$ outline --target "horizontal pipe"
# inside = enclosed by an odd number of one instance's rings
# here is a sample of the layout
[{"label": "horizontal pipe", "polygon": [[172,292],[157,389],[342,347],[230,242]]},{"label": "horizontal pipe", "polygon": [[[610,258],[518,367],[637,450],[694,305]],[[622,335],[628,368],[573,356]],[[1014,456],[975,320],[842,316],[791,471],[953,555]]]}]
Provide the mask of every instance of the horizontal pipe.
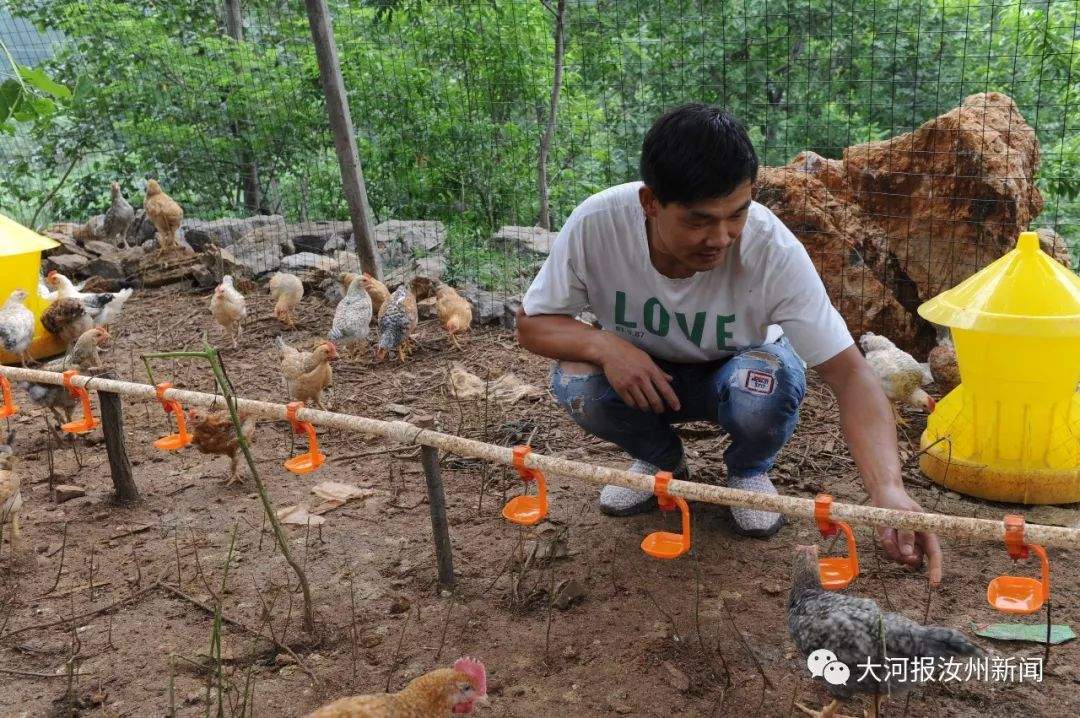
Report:
[{"label": "horizontal pipe", "polygon": [[[299,419],[318,426],[341,429],[389,439],[408,444],[429,446],[457,455],[513,466],[513,449],[419,427],[404,421],[387,421],[303,407],[296,415]],[[980,539],[993,542],[1004,541],[1004,521],[953,516],[924,512],[912,512],[834,502],[830,514],[833,519],[857,525],[924,531],[952,537]],[[814,520],[814,499],[760,493],[688,481],[672,480],[668,493],[691,501],[764,510]],[[531,452],[525,459],[526,466],[551,474],[570,477],[598,484],[612,484],[644,491],[653,491],[653,476],[588,464]],[[73,385],[156,402],[156,388],[150,385],[80,375],[73,378]],[[1024,537],[1028,543],[1064,547],[1080,547],[1080,529],[1027,523]],[[172,388],[165,392],[164,397],[189,405],[213,408],[224,407],[224,399],[218,395]],[[287,408],[284,404],[237,398],[237,409],[265,418],[285,421]],[[12,380],[63,385],[61,373],[2,366],[0,372]]]}]

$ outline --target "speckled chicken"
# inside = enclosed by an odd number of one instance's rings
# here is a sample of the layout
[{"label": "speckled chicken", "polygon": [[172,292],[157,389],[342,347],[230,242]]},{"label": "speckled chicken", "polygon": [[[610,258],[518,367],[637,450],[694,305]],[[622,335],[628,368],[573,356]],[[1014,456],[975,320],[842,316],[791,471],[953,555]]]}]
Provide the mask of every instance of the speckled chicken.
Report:
[{"label": "speckled chicken", "polygon": [[367,273],[363,273],[362,276],[365,289],[371,297],[374,315],[379,316],[383,305],[390,296],[390,292],[384,283]]},{"label": "speckled chicken", "polygon": [[408,353],[409,336],[415,329],[418,323],[418,312],[416,298],[409,284],[402,284],[383,304],[378,316],[378,324],[380,335],[375,355],[378,361],[384,360],[390,350],[397,350],[399,358],[403,363]]},{"label": "speckled chicken", "polygon": [[[84,374],[103,365],[99,350],[109,339],[109,334],[104,328],[94,327],[84,332],[64,356],[53,360],[41,368],[48,371],[62,372],[73,368]],[[50,384],[24,383],[31,402],[38,406],[49,409],[58,423],[72,420],[72,412],[79,404],[79,400],[72,396],[64,386]]]},{"label": "speckled chicken", "polygon": [[180,205],[164,192],[156,180],[151,179],[147,182],[145,194],[144,207],[147,216],[151,221],[157,232],[158,251],[176,250],[180,248],[179,240],[177,235],[183,219],[183,211]]},{"label": "speckled chicken", "polygon": [[244,296],[234,288],[232,275],[224,275],[220,284],[216,287],[211,299],[209,306],[212,317],[231,337],[233,348],[237,347],[242,334],[242,324],[247,312]]},{"label": "speckled chicken", "polygon": [[935,401],[921,387],[930,381],[927,371],[909,354],[900,349],[888,338],[868,332],[863,335],[859,341],[869,365],[881,382],[884,392],[893,404],[897,422],[903,426],[907,423],[896,410],[895,403],[901,402],[930,414],[935,408]]},{"label": "speckled chicken", "polygon": [[938,345],[931,350],[928,356],[928,362],[933,379],[942,395],[946,395],[960,385],[961,377],[955,348],[951,338],[947,331],[938,337]]},{"label": "speckled chicken", "polygon": [[457,338],[458,334],[468,331],[472,322],[472,308],[468,301],[461,297],[454,288],[446,284],[440,283],[435,290],[437,314],[440,322],[446,330],[455,346],[461,347]]},{"label": "speckled chicken", "polygon": [[372,301],[364,286],[362,277],[355,275],[345,295],[336,307],[329,339],[337,344],[352,348],[366,345],[371,331],[371,321],[373,313]]},{"label": "speckled chicken", "polygon": [[103,229],[105,241],[116,246],[128,247],[127,234],[129,228],[134,219],[135,213],[130,203],[123,197],[119,183],[114,181],[110,184],[111,204],[104,216]]},{"label": "speckled chicken", "polygon": [[113,294],[97,294],[95,295],[84,295],[80,298],[67,297],[58,299],[48,306],[41,316],[41,323],[44,328],[62,341],[68,347],[87,331],[94,327],[105,306],[113,300]]},{"label": "speckled chicken", "polygon": [[23,504],[23,499],[21,495],[21,480],[15,469],[15,460],[13,447],[14,439],[14,430],[7,435],[4,445],[0,445],[0,532],[10,526],[9,537],[11,556],[17,552],[20,536],[19,513]]},{"label": "speckled chicken", "polygon": [[309,352],[302,352],[290,346],[279,336],[275,340],[282,354],[281,371],[290,400],[306,402],[313,401],[318,408],[327,409],[322,396],[332,382],[332,369],[329,362],[338,358],[338,351],[332,342],[323,342]]},{"label": "speckled chicken", "polygon": [[[817,546],[796,546],[792,582],[787,609],[788,629],[797,649],[804,659],[820,649],[830,651],[840,663],[847,666],[849,673],[847,680],[839,685],[826,684],[826,690],[835,700],[821,712],[799,705],[806,713],[823,718],[835,716],[841,702],[858,693],[867,693],[876,696],[871,715],[875,715],[880,695],[900,693],[915,686],[918,676],[910,675],[908,682],[899,682],[900,676],[890,674],[887,658],[907,660],[909,666],[915,658],[942,659],[982,656],[984,652],[958,631],[950,628],[921,625],[897,613],[883,613],[873,600],[823,589],[820,581]],[[885,667],[870,672],[869,665]]]},{"label": "speckled chicken", "polygon": [[16,289],[9,296],[0,310],[0,344],[7,352],[20,358],[24,368],[30,359],[28,352],[32,343],[35,324],[35,318],[33,314],[24,304],[29,294],[24,290]]},{"label": "speckled chicken", "polygon": [[[188,419],[192,436],[192,443],[201,453],[229,457],[230,461],[230,472],[226,485],[240,482],[239,473],[239,463],[242,451],[230,414],[227,409],[207,412],[193,407],[188,412]],[[238,416],[244,436],[250,445],[254,444],[254,432],[256,425],[256,417],[238,411]]]},{"label": "speckled chicken", "polygon": [[449,668],[437,669],[414,679],[398,693],[365,695],[342,698],[309,714],[306,718],[449,718],[453,716],[473,714],[476,704],[487,704],[486,670],[481,662],[467,658],[460,658]]},{"label": "speckled chicken", "polygon": [[298,307],[304,295],[304,289],[302,281],[293,274],[284,272],[276,272],[267,283],[271,298],[275,300],[274,316],[280,322],[290,327],[295,327],[294,310]]}]

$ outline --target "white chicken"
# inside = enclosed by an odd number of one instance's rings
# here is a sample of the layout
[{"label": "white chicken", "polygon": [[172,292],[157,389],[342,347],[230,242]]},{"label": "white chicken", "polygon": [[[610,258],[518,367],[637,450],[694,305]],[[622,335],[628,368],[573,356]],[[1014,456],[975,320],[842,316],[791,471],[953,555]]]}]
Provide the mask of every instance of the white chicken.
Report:
[{"label": "white chicken", "polygon": [[10,353],[19,357],[24,367],[30,359],[28,352],[32,342],[35,323],[34,314],[23,304],[29,294],[23,289],[14,290],[0,309],[0,346]]},{"label": "white chicken", "polygon": [[[46,290],[54,290],[48,298],[53,300],[68,298],[77,299],[91,305],[101,303],[102,307],[109,306],[109,311],[94,314],[95,326],[106,326],[117,320],[124,304],[134,291],[130,287],[114,293],[104,292],[86,292],[80,291],[89,280],[83,282],[78,285],[73,284],[69,278],[54,270],[47,273],[45,280]],[[111,297],[110,301],[104,302],[102,295],[107,295]]]},{"label": "white chicken", "polygon": [[213,319],[228,333],[232,336],[233,348],[237,347],[242,334],[242,323],[247,313],[245,300],[242,294],[234,288],[232,276],[226,274],[215,290],[209,305]]},{"label": "white chicken", "polygon": [[936,404],[933,398],[921,387],[928,383],[927,370],[909,354],[900,349],[888,338],[868,332],[861,337],[859,342],[868,363],[880,381],[884,392],[894,405],[894,413],[899,424],[903,425],[907,423],[896,410],[895,403],[901,402],[929,414],[934,410]]},{"label": "white chicken", "polygon": [[373,312],[372,300],[365,288],[363,278],[355,274],[345,295],[336,307],[329,339],[336,343],[356,348],[365,346],[371,331],[370,325]]}]

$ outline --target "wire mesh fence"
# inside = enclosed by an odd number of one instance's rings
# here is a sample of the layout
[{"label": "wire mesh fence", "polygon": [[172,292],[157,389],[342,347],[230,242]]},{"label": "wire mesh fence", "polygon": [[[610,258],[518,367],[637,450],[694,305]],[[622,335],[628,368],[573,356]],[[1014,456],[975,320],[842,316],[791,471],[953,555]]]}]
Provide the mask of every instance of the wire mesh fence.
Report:
[{"label": "wire mesh fence", "polygon": [[[1022,228],[1042,227],[1046,247],[1076,268],[1080,249],[1080,139],[1077,133],[1078,0],[1003,3],[950,0],[742,0],[430,2],[375,0],[364,3],[331,2],[334,29],[383,263],[396,279],[423,272],[491,293],[472,295],[495,308],[481,313],[496,322],[528,284],[553,236],[536,225],[556,230],[576,205],[594,191],[636,178],[640,142],[651,121],[668,107],[692,100],[724,105],[745,123],[766,166],[755,192],[804,241],[853,331],[886,331],[911,344],[929,341],[933,332],[914,315],[915,306],[1004,253]],[[62,219],[82,224],[80,239],[98,239],[113,179],[139,208],[146,178],[154,177],[184,208],[183,238],[198,252],[214,243],[228,250],[241,271],[259,276],[277,269],[359,268],[305,8],[294,0],[224,0],[216,5],[188,0],[145,7],[107,0],[9,0],[0,18],[0,34],[11,65],[39,68],[70,90],[70,97],[29,88],[35,103],[6,119],[0,142],[0,207],[18,220],[41,227]],[[153,224],[137,221],[129,232],[132,243],[152,240]]]}]

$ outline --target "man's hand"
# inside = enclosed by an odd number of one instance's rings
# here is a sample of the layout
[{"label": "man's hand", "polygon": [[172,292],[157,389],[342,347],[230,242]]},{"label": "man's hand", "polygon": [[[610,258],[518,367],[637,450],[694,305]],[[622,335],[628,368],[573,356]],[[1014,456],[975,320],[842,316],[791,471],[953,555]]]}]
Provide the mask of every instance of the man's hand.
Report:
[{"label": "man's hand", "polygon": [[671,385],[672,377],[659,368],[648,353],[613,335],[607,335],[609,345],[602,354],[601,366],[611,386],[626,404],[643,411],[650,411],[659,414],[669,410],[678,412],[680,403]]},{"label": "man's hand", "polygon": [[[935,534],[890,528],[877,528],[876,532],[878,540],[891,560],[913,567],[920,567],[924,558],[928,559],[930,584],[936,587],[941,583],[943,559],[939,541]],[[872,503],[876,507],[904,511],[923,511],[919,504],[909,497],[902,487],[884,489]]]}]

